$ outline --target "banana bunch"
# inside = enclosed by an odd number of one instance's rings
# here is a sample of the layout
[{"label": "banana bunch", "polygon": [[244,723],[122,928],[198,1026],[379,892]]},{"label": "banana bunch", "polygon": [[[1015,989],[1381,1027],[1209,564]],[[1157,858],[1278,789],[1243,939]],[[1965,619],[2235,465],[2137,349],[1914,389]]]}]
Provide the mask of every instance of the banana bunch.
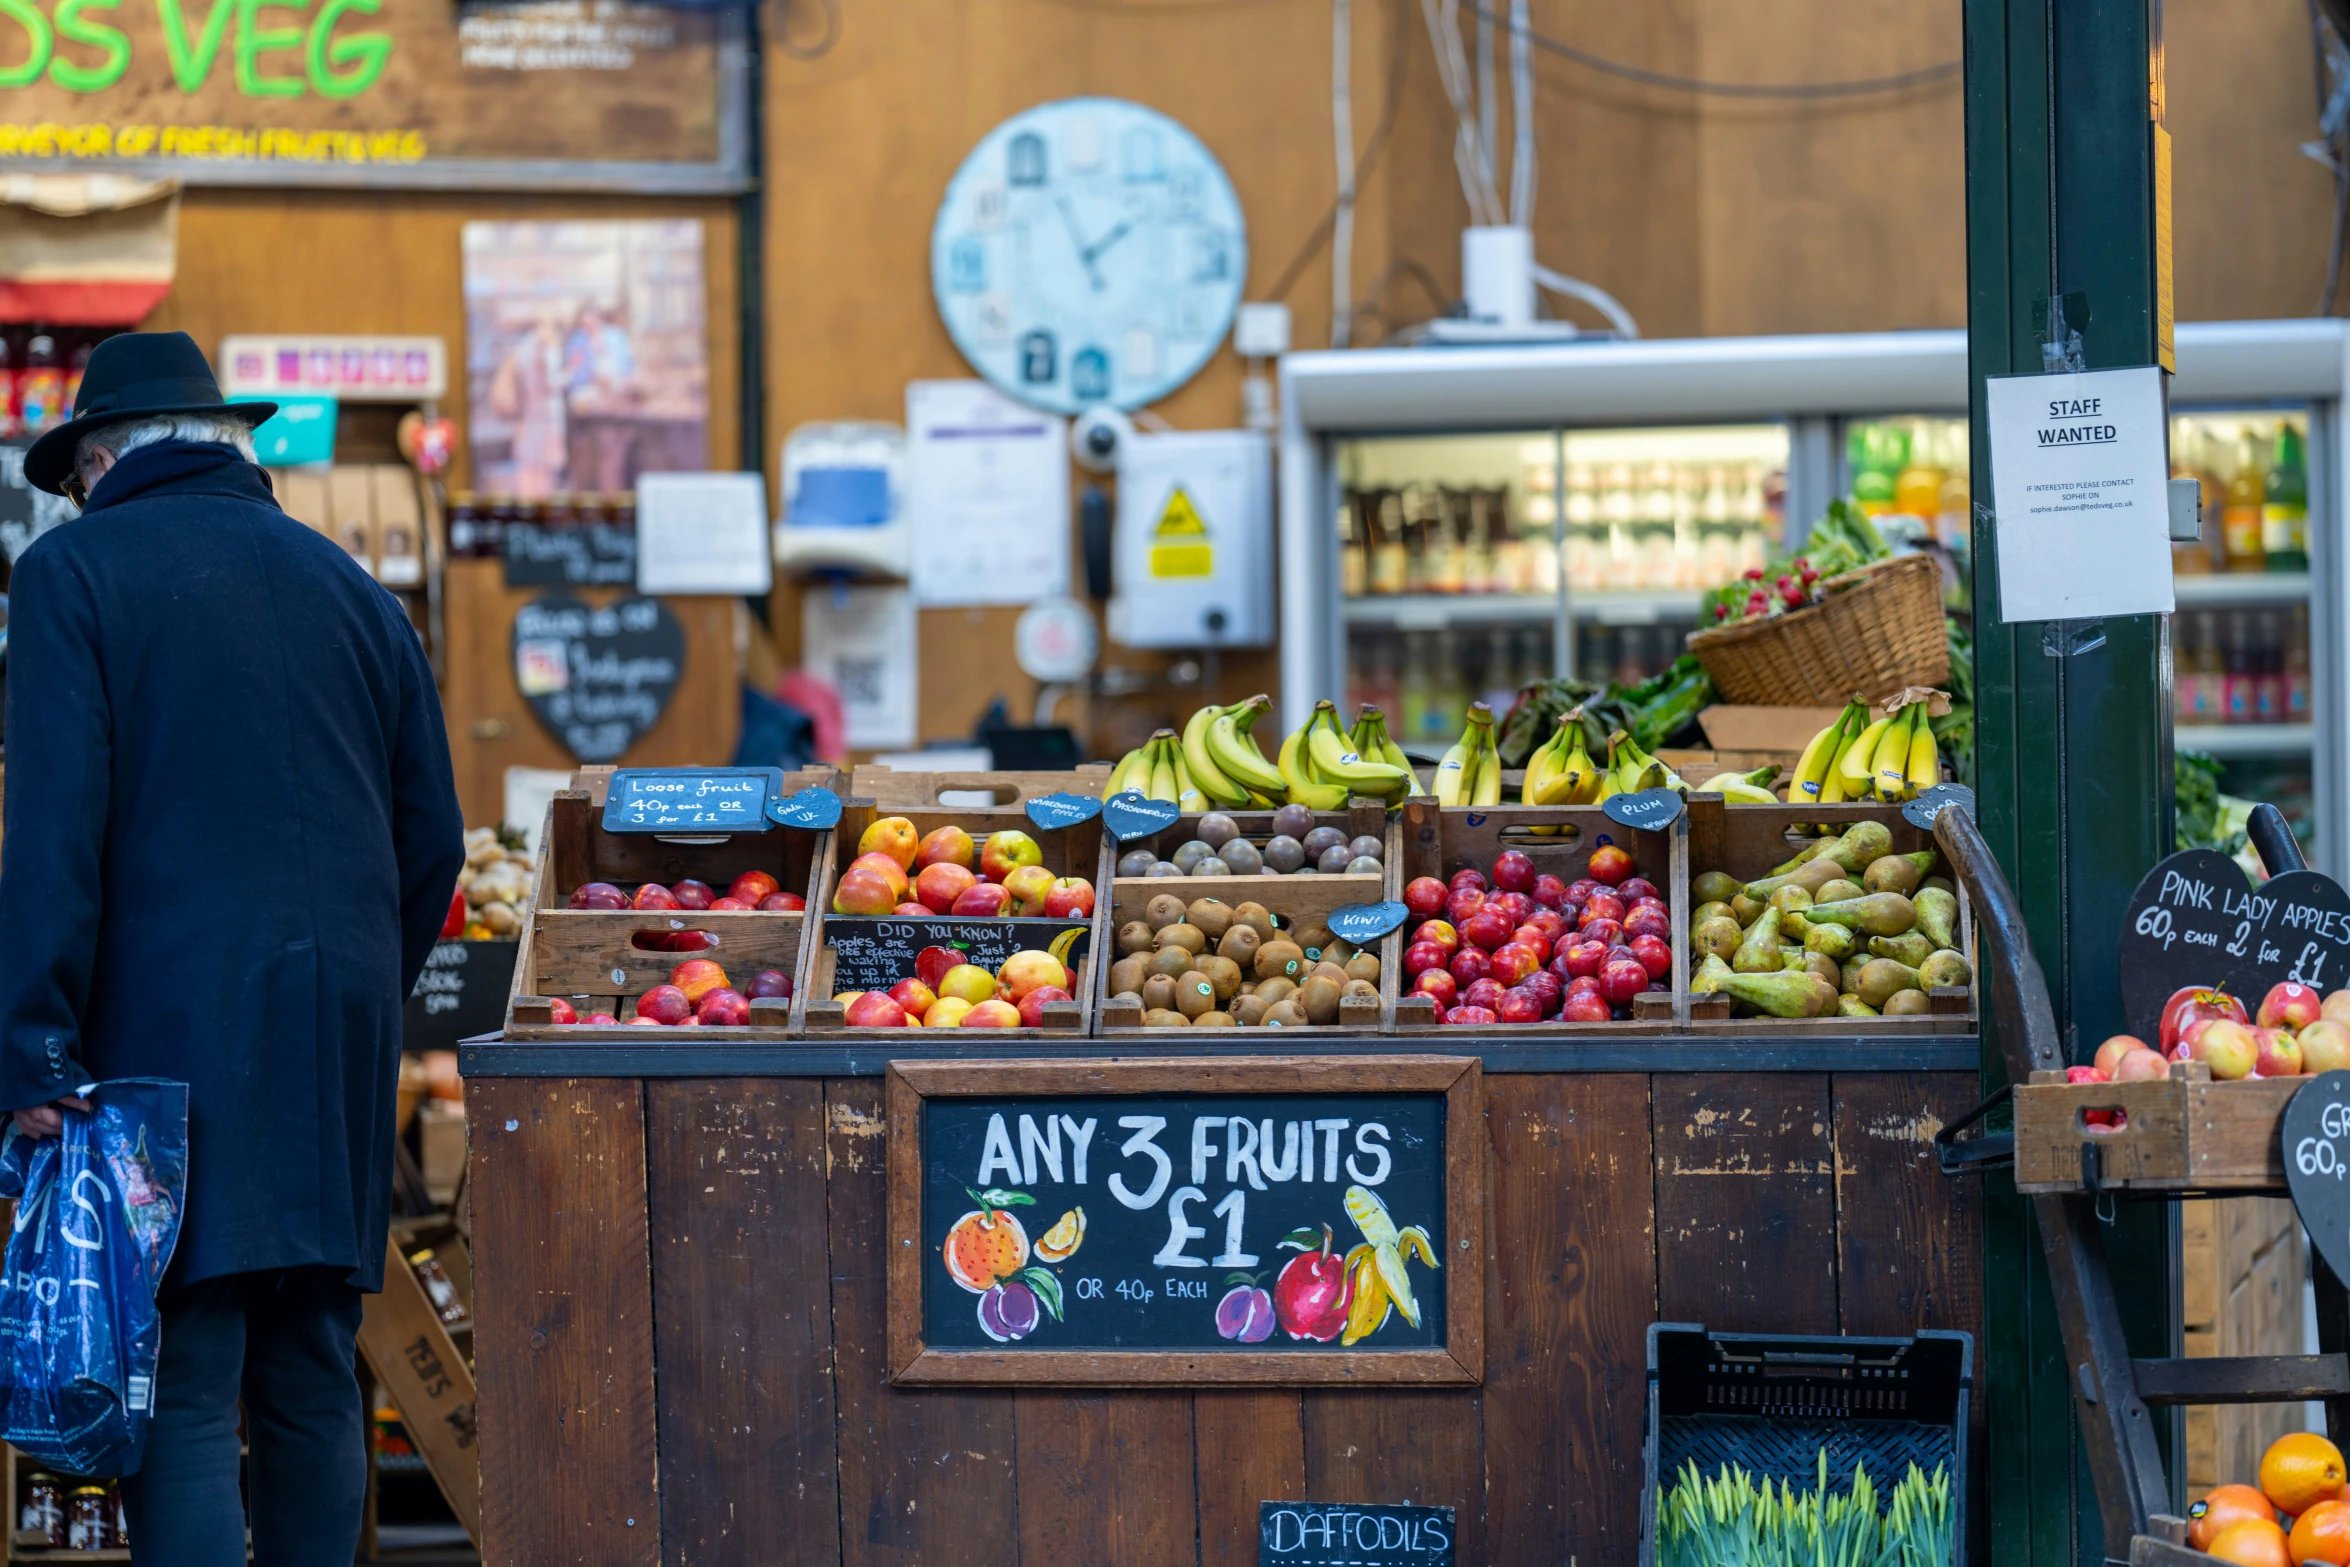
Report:
[{"label": "banana bunch", "polygon": [[1520,804],[1533,806],[1586,805],[1598,800],[1603,775],[1587,753],[1579,706],[1562,715],[1555,734],[1528,758],[1521,783]]},{"label": "banana bunch", "polygon": [[1281,772],[1263,754],[1251,732],[1257,720],[1272,709],[1269,697],[1261,693],[1229,706],[1207,705],[1196,711],[1187,722],[1180,738],[1180,752],[1189,777],[1216,809],[1270,809],[1288,801],[1288,784]]},{"label": "banana bunch", "polygon": [[1150,798],[1177,804],[1183,811],[1196,812],[1211,809],[1188,771],[1179,738],[1173,729],[1160,729],[1142,746],[1130,752],[1113,767],[1102,792],[1105,799],[1133,789]]},{"label": "banana bunch", "polygon": [[[1391,762],[1383,751],[1376,757],[1360,749],[1340,725],[1335,704],[1323,699],[1304,723],[1284,741],[1277,766],[1287,785],[1287,800],[1318,810],[1342,810],[1353,796],[1379,798],[1391,806],[1418,790],[1418,779],[1397,750]],[[1371,730],[1373,739],[1385,740],[1383,719]]]},{"label": "banana bunch", "polygon": [[1421,1314],[1406,1271],[1407,1253],[1433,1269],[1441,1267],[1425,1227],[1415,1225],[1399,1229],[1379,1196],[1357,1184],[1346,1191],[1344,1205],[1366,1239],[1348,1252],[1344,1267],[1351,1287],[1351,1302],[1341,1338],[1342,1347],[1351,1346],[1383,1325],[1392,1311],[1400,1311],[1409,1325],[1418,1327]]},{"label": "banana bunch", "polygon": [[1721,794],[1729,801],[1736,803],[1779,804],[1778,797],[1772,794],[1769,787],[1781,772],[1777,764],[1767,764],[1744,774],[1728,772],[1717,774],[1697,786],[1696,792]]},{"label": "banana bunch", "polygon": [[1500,803],[1501,768],[1491,711],[1485,703],[1471,703],[1463,734],[1438,763],[1432,792],[1441,806],[1492,806]]},{"label": "banana bunch", "polygon": [[1385,717],[1381,709],[1366,704],[1359,707],[1357,721],[1348,738],[1351,746],[1362,757],[1386,762],[1403,770],[1407,781],[1406,796],[1420,796],[1426,794],[1407,756],[1388,734]]},{"label": "banana bunch", "polygon": [[1689,786],[1674,770],[1645,750],[1626,732],[1619,730],[1610,735],[1607,775],[1596,798],[1603,800],[1618,793],[1628,794],[1654,788],[1670,788],[1686,796],[1690,791]]},{"label": "banana bunch", "polygon": [[1830,804],[1862,800],[1905,801],[1940,781],[1939,749],[1931,728],[1928,701],[1911,701],[1882,717],[1871,718],[1871,706],[1855,698],[1835,722],[1813,737],[1803,752],[1785,798],[1792,804]]}]

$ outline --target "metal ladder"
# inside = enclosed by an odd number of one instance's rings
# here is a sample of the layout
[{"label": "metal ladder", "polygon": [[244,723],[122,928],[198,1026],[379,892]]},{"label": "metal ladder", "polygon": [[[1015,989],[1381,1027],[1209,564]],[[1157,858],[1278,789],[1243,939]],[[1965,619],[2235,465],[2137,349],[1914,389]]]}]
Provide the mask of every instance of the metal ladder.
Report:
[{"label": "metal ladder", "polygon": [[[2325,1401],[2329,1433],[2338,1446],[2350,1441],[2350,1293],[2312,1249],[2321,1353],[2313,1356],[2137,1359],[2127,1348],[2094,1194],[2032,1196],[2072,1381],[2072,1394],[2111,1563],[2140,1567],[2183,1567],[2217,1560],[2186,1545],[2186,1521],[2169,1512],[2169,1490],[2149,1410],[2166,1406]],[[1981,956],[2009,1082],[2068,1067],[2042,971],[2034,956],[2020,908],[1973,819],[1960,808],[1946,808],[1935,817],[1934,837],[1976,904]],[[2004,1088],[1937,1138],[1946,1175],[1976,1173],[2012,1162],[2012,1132],[1957,1137],[2009,1096]],[[2252,811],[2248,835],[2272,875],[2307,865],[2280,812],[2265,803]]]}]

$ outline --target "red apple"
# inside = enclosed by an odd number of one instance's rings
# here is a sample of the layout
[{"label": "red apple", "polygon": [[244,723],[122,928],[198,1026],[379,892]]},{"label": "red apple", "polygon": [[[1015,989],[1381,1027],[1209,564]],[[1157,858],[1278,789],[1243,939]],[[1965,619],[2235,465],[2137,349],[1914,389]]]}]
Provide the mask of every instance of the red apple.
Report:
[{"label": "red apple", "polygon": [[[640,1014],[629,1019],[631,1025],[661,1026],[660,1021],[656,1018]],[[692,1021],[689,1016],[685,1021]]]},{"label": "red apple", "polygon": [[1468,919],[1482,908],[1486,896],[1483,889],[1474,887],[1457,888],[1448,895],[1443,911],[1446,919],[1457,927],[1463,926]]},{"label": "red apple", "polygon": [[1495,1010],[1501,1022],[1510,1025],[1524,1025],[1537,1023],[1543,1020],[1544,1010],[1539,994],[1522,986],[1506,990]]},{"label": "red apple", "polygon": [[893,903],[906,901],[909,895],[911,884],[904,868],[888,853],[864,853],[853,859],[843,873],[844,878],[860,871],[867,871],[883,880],[891,889]]},{"label": "red apple", "polygon": [[1595,991],[1569,993],[1563,1002],[1559,1016],[1560,1021],[1571,1023],[1607,1023],[1613,1019],[1612,1009],[1602,993]]},{"label": "red apple", "polygon": [[1275,1282],[1273,1293],[1276,1320],[1291,1340],[1327,1342],[1337,1337],[1347,1321],[1352,1293],[1343,1251],[1333,1251],[1331,1231],[1324,1225],[1319,1249],[1289,1241],[1282,1244],[1296,1247],[1300,1254],[1285,1263]]},{"label": "red apple", "polygon": [[1411,914],[1422,919],[1430,918],[1441,912],[1450,891],[1444,883],[1432,877],[1419,877],[1410,882],[1404,889],[1402,900]]},{"label": "red apple", "polygon": [[1600,981],[1596,975],[1585,975],[1570,978],[1566,981],[1565,994],[1570,995],[1582,993],[1600,994],[1601,988]]},{"label": "red apple", "polygon": [[1405,949],[1403,956],[1404,971],[1407,977],[1415,977],[1424,971],[1444,969],[1449,961],[1445,949],[1431,941],[1416,941]]},{"label": "red apple", "polygon": [[728,895],[715,898],[709,906],[712,911],[754,911],[755,905]]},{"label": "red apple", "polygon": [[688,877],[671,885],[670,890],[681,908],[696,910],[708,909],[717,894],[708,884]]},{"label": "red apple", "polygon": [[960,1026],[966,1028],[1016,1028],[1022,1026],[1021,1013],[1012,1003],[998,999],[979,1001],[964,1016]]},{"label": "red apple", "polygon": [[890,987],[887,994],[903,1008],[910,1017],[920,1018],[939,997],[934,989],[918,977],[907,977]]},{"label": "red apple", "polygon": [[997,977],[1007,998],[1016,1003],[1033,990],[1048,986],[1066,990],[1072,981],[1068,971],[1051,953],[1037,950],[1024,950],[1015,953],[1004,962]]},{"label": "red apple", "polygon": [[648,882],[638,888],[630,904],[632,908],[644,911],[667,911],[679,909],[681,905],[669,888],[660,884]]},{"label": "red apple", "polygon": [[1453,957],[1447,968],[1463,987],[1486,977],[1490,972],[1490,956],[1482,949],[1472,946],[1465,947]]},{"label": "red apple", "polygon": [[2327,994],[2321,1008],[2321,1017],[2350,1024],[2350,989],[2343,989]]},{"label": "red apple", "polygon": [[1668,942],[1657,935],[1643,934],[1633,938],[1630,944],[1633,955],[1652,980],[1661,980],[1670,974],[1672,967],[1672,951]]},{"label": "red apple", "polygon": [[915,959],[917,976],[935,991],[948,971],[965,962],[965,954],[957,948],[934,945],[921,950]]},{"label": "red apple", "polygon": [[2174,1059],[2186,1059],[2180,1048],[2187,1029],[2196,1022],[2214,1018],[2225,1018],[2248,1023],[2250,1019],[2240,1001],[2224,992],[2207,987],[2189,986],[2174,992],[2163,1007],[2158,1034],[2158,1047],[2162,1053]]},{"label": "red apple", "polygon": [[1447,920],[1436,919],[1423,922],[1411,936],[1413,942],[1428,941],[1439,945],[1449,954],[1458,950],[1461,944],[1457,928]]},{"label": "red apple", "polygon": [[629,907],[631,899],[621,889],[608,882],[595,881],[582,884],[570,897],[569,906],[576,909],[619,909]]},{"label": "red apple", "polygon": [[2093,1065],[2100,1071],[2110,1075],[2121,1057],[2132,1050],[2143,1050],[2147,1048],[2144,1042],[2135,1036],[2127,1034],[2118,1034],[2109,1038],[2101,1044],[2093,1059]]},{"label": "red apple", "polygon": [[999,883],[975,883],[956,899],[949,912],[956,917],[979,918],[1002,917],[1012,912],[1012,897]]},{"label": "red apple", "polygon": [[684,990],[671,983],[652,987],[639,999],[637,1005],[637,1021],[649,1020],[655,1023],[675,1026],[693,1015],[693,1001]]},{"label": "red apple", "polygon": [[1588,940],[1598,941],[1611,946],[1621,941],[1624,933],[1621,924],[1613,919],[1591,919],[1586,917],[1579,927],[1579,934]]},{"label": "red apple", "polygon": [[1449,1010],[1458,1003],[1459,984],[1451,974],[1442,968],[1429,968],[1415,976],[1412,989],[1415,993],[1432,997],[1440,1012]]},{"label": "red apple", "polygon": [[889,914],[900,901],[896,891],[884,877],[870,870],[853,867],[844,873],[834,890],[832,909],[836,915],[877,917]]},{"label": "red apple", "polygon": [[858,994],[848,1003],[845,1014],[846,1025],[852,1027],[880,1027],[901,1028],[910,1026],[910,1020],[905,1010],[885,992],[868,991]]},{"label": "red apple", "polygon": [[1671,929],[1670,917],[1660,908],[1642,907],[1630,911],[1622,922],[1624,933],[1630,937],[1650,936],[1669,940]]},{"label": "red apple", "polygon": [[749,983],[746,993],[750,999],[789,998],[793,993],[793,983],[789,976],[778,970],[769,969],[760,971]]},{"label": "red apple", "polygon": [[1488,889],[1488,883],[1483,873],[1473,868],[1465,867],[1452,873],[1448,883],[1449,889],[1456,893],[1466,888],[1473,889],[1481,893]]},{"label": "red apple", "polygon": [[1008,913],[1021,917],[1038,917],[1043,913],[1044,902],[1056,879],[1051,871],[1038,864],[1016,865],[1002,878],[1001,885],[1014,901]]},{"label": "red apple", "polygon": [[1586,925],[1597,919],[1608,919],[1621,923],[1627,915],[1628,907],[1624,900],[1615,894],[1603,891],[1594,894],[1584,902],[1584,911],[1578,923]]},{"label": "red apple", "polygon": [[1538,905],[1534,912],[1526,917],[1519,926],[1520,932],[1530,929],[1540,932],[1546,949],[1562,934],[1571,928],[1568,921],[1554,909]]},{"label": "red apple", "polygon": [[916,849],[911,868],[917,870],[939,864],[950,864],[969,871],[977,862],[977,848],[969,833],[960,826],[949,825],[935,829],[922,837]]},{"label": "red apple", "polygon": [[1600,974],[1601,992],[1612,1004],[1627,1005],[1634,997],[1648,990],[1651,978],[1645,967],[1635,959],[1617,959],[1609,961]]},{"label": "red apple", "polygon": [[2322,1014],[2323,997],[2314,988],[2292,981],[2283,981],[2274,985],[2260,1004],[2255,1020],[2259,1026],[2297,1030],[2318,1019]]},{"label": "red apple", "polygon": [[702,998],[696,1009],[696,1020],[702,1027],[745,1026],[750,1022],[749,999],[731,988],[720,988],[711,991]]},{"label": "red apple", "polygon": [[696,1005],[708,992],[730,985],[722,966],[710,959],[692,959],[674,966],[669,977],[669,984],[681,990]]},{"label": "red apple", "polygon": [[980,851],[980,873],[989,881],[1001,883],[1017,868],[1041,864],[1041,848],[1027,833],[1013,828],[990,834]]},{"label": "red apple", "polygon": [[1069,991],[1059,986],[1048,984],[1031,989],[1021,996],[1016,1007],[1023,1027],[1043,1028],[1043,1007],[1050,1002],[1074,1000]]},{"label": "red apple", "polygon": [[1536,947],[1511,941],[1495,949],[1490,960],[1489,975],[1506,987],[1517,986],[1541,967],[1542,952]]},{"label": "red apple", "polygon": [[894,906],[890,912],[893,917],[918,919],[931,917],[935,911],[919,901],[907,901]]},{"label": "red apple", "polygon": [[1617,886],[1617,894],[1630,903],[1642,898],[1653,898],[1662,901],[1662,894],[1659,888],[1643,877],[1632,876]]},{"label": "red apple", "polygon": [[1502,891],[1489,894],[1486,907],[1498,907],[1510,919],[1513,928],[1524,923],[1535,913],[1539,906],[1523,891]]},{"label": "red apple", "polygon": [[580,1021],[589,1026],[617,1026],[619,1021],[614,1014],[607,1012],[596,1012],[589,1015]]},{"label": "red apple", "polygon": [[1461,1004],[1498,1010],[1498,1003],[1504,989],[1496,980],[1487,977],[1478,979],[1460,991]]},{"label": "red apple", "polygon": [[561,997],[550,998],[550,1021],[557,1025],[571,1025],[579,1022],[578,1014],[570,1001]]},{"label": "red apple", "polygon": [[1085,919],[1091,917],[1095,906],[1095,891],[1088,878],[1069,876],[1054,880],[1044,899],[1043,913],[1045,917],[1060,919]]},{"label": "red apple", "polygon": [[857,850],[859,856],[877,853],[889,858],[905,874],[913,868],[917,844],[916,832],[910,820],[900,815],[877,819],[865,828],[858,841]]},{"label": "red apple", "polygon": [[2329,1017],[2322,1017],[2300,1030],[2297,1040],[2302,1054],[2302,1070],[2307,1074],[2350,1068],[2350,1025]]},{"label": "red apple", "polygon": [[1612,887],[1619,885],[1633,874],[1635,866],[1631,855],[1622,848],[1612,845],[1603,845],[1590,855],[1587,867],[1589,875],[1596,880]]},{"label": "red apple", "polygon": [[1532,888],[1537,873],[1533,861],[1522,852],[1513,849],[1504,851],[1494,860],[1492,868],[1492,884],[1501,889],[1524,893]]},{"label": "red apple", "polygon": [[1587,937],[1577,938],[1561,937],[1562,949],[1556,953],[1566,963],[1566,977],[1570,979],[1598,976],[1607,959],[1607,943]]},{"label": "red apple", "polygon": [[761,899],[756,907],[761,911],[780,912],[805,911],[805,897],[799,893],[779,892]]},{"label": "red apple", "polygon": [[1566,885],[1559,877],[1545,873],[1536,877],[1530,893],[1536,903],[1548,908],[1557,909],[1566,901]]},{"label": "red apple", "polygon": [[931,911],[942,914],[949,912],[963,892],[977,884],[978,878],[964,866],[949,862],[936,862],[923,867],[915,877],[913,886],[916,899]]},{"label": "red apple", "polygon": [[2303,1056],[2293,1034],[2286,1029],[2275,1027],[2256,1027],[2255,1032],[2259,1042],[2254,1074],[2263,1078],[2281,1078],[2301,1075],[2303,1068]]},{"label": "red apple", "polygon": [[1444,1022],[1449,1025],[1468,1026],[1493,1026],[1499,1023],[1498,1015],[1490,1008],[1481,1006],[1460,1005],[1445,1015]]},{"label": "red apple", "polygon": [[2259,1041],[2251,1025],[2230,1017],[2204,1018],[2192,1026],[2187,1045],[2191,1058],[2204,1061],[2216,1080],[2237,1080],[2251,1075],[2258,1061]]},{"label": "red apple", "polygon": [[1469,917],[1461,927],[1461,935],[1470,946],[1491,952],[1508,941],[1516,926],[1498,909],[1482,908]]},{"label": "red apple", "polygon": [[2076,1065],[2065,1068],[2065,1081],[2069,1085],[2093,1084],[2108,1081],[2106,1074],[2094,1066],[2082,1066]]},{"label": "red apple", "polygon": [[781,891],[780,884],[775,877],[764,871],[752,870],[738,875],[731,884],[727,896],[756,909],[762,900]]},{"label": "red apple", "polygon": [[2143,1047],[2122,1053],[2111,1070],[2111,1079],[2116,1082],[2158,1080],[2168,1076],[2169,1064],[2158,1053]]}]

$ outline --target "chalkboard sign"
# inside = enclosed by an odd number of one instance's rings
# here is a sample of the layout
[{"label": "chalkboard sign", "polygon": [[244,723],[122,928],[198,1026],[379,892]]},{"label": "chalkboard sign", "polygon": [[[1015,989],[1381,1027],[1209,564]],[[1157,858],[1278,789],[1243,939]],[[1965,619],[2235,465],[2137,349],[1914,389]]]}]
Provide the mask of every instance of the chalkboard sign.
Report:
[{"label": "chalkboard sign", "polygon": [[455,1047],[460,1040],[497,1031],[502,1025],[519,945],[517,940],[448,940],[436,943],[403,1009],[402,1048],[412,1051]]},{"label": "chalkboard sign", "polygon": [[1152,799],[1135,790],[1128,790],[1112,797],[1103,804],[1103,821],[1115,839],[1122,842],[1154,834],[1173,824],[1182,813],[1177,803]]},{"label": "chalkboard sign", "polygon": [[1670,826],[1683,812],[1686,803],[1680,792],[1669,788],[1655,788],[1627,794],[1612,795],[1602,802],[1602,810],[1609,818],[1627,827],[1639,830],[1660,830]]},{"label": "chalkboard sign", "polygon": [[1102,813],[1104,803],[1097,797],[1062,791],[1029,800],[1025,807],[1026,814],[1038,828],[1049,831],[1080,824]]},{"label": "chalkboard sign", "polygon": [[1280,1060],[893,1063],[890,1069],[890,1330],[896,1382],[1302,1383],[1473,1382],[1481,1378],[1481,1203],[1476,1060],[1393,1057]]},{"label": "chalkboard sign", "polygon": [[2254,890],[2240,867],[2226,855],[2197,848],[2166,858],[2143,878],[2125,911],[2119,953],[2119,985],[2130,1032],[2151,1042],[2158,1038],[2161,1011],[2171,994],[2186,986],[2221,988],[2255,1011],[2271,987],[2288,979],[2325,992],[2350,985],[2350,898],[2331,878],[2306,870],[2286,872]]},{"label": "chalkboard sign", "polygon": [[665,603],[635,596],[596,608],[564,595],[549,595],[519,609],[511,635],[517,689],[548,732],[582,763],[601,763],[616,760],[660,719],[679,682],[685,657],[684,631]]},{"label": "chalkboard sign", "polygon": [[1902,806],[1902,815],[1910,824],[1924,831],[1931,831],[1936,818],[1944,809],[1957,808],[1965,815],[1972,816],[1976,809],[1974,792],[1963,784],[1948,783],[1930,786]]},{"label": "chalkboard sign", "polygon": [[1407,906],[1399,901],[1385,901],[1380,903],[1346,905],[1332,911],[1325,922],[1333,934],[1357,947],[1362,947],[1396,929],[1410,915]]},{"label": "chalkboard sign", "polygon": [[1260,1504],[1259,1567],[1438,1567],[1452,1567],[1456,1534],[1455,1513],[1451,1507],[1334,1504],[1269,1500]]},{"label": "chalkboard sign", "polygon": [[508,588],[554,586],[631,586],[636,582],[637,544],[635,529],[597,521],[560,529],[528,524],[508,524],[501,543],[505,583]]},{"label": "chalkboard sign", "polygon": [[951,947],[965,952],[967,961],[993,971],[1014,953],[1025,950],[1051,950],[1054,941],[1070,930],[1079,933],[1063,954],[1064,965],[1073,968],[1090,946],[1090,920],[1025,918],[917,919],[854,918],[827,915],[823,924],[823,939],[836,953],[832,992],[886,989],[916,972],[916,958],[925,947]]},{"label": "chalkboard sign", "polygon": [[2331,1070],[2310,1078],[2286,1105],[2281,1131],[2283,1162],[2291,1198],[2314,1245],[2339,1278],[2350,1278],[2350,1071]]},{"label": "chalkboard sign", "polygon": [[610,776],[602,825],[606,832],[754,833],[768,830],[767,806],[771,797],[780,790],[782,771],[776,768],[623,769]]},{"label": "chalkboard sign", "polygon": [[769,801],[767,815],[781,825],[807,830],[826,830],[836,825],[842,813],[842,802],[834,791],[821,787],[810,787],[783,798]]}]

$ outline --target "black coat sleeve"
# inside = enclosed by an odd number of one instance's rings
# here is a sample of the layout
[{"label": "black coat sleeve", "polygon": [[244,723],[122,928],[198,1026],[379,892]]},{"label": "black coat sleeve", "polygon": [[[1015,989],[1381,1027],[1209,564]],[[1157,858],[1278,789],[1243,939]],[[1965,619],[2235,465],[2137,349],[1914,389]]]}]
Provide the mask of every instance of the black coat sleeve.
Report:
[{"label": "black coat sleeve", "polygon": [[464,859],[462,813],[456,796],[444,718],[424,652],[403,622],[398,731],[392,757],[393,830],[401,900],[401,998],[412,990],[445,921]]},{"label": "black coat sleeve", "polygon": [[100,658],[96,608],[88,585],[70,565],[36,548],[19,561],[12,582],[6,732],[5,832],[0,832],[0,1111],[45,1104],[90,1079],[81,1064],[81,1028],[96,958],[112,753],[109,702]]}]

